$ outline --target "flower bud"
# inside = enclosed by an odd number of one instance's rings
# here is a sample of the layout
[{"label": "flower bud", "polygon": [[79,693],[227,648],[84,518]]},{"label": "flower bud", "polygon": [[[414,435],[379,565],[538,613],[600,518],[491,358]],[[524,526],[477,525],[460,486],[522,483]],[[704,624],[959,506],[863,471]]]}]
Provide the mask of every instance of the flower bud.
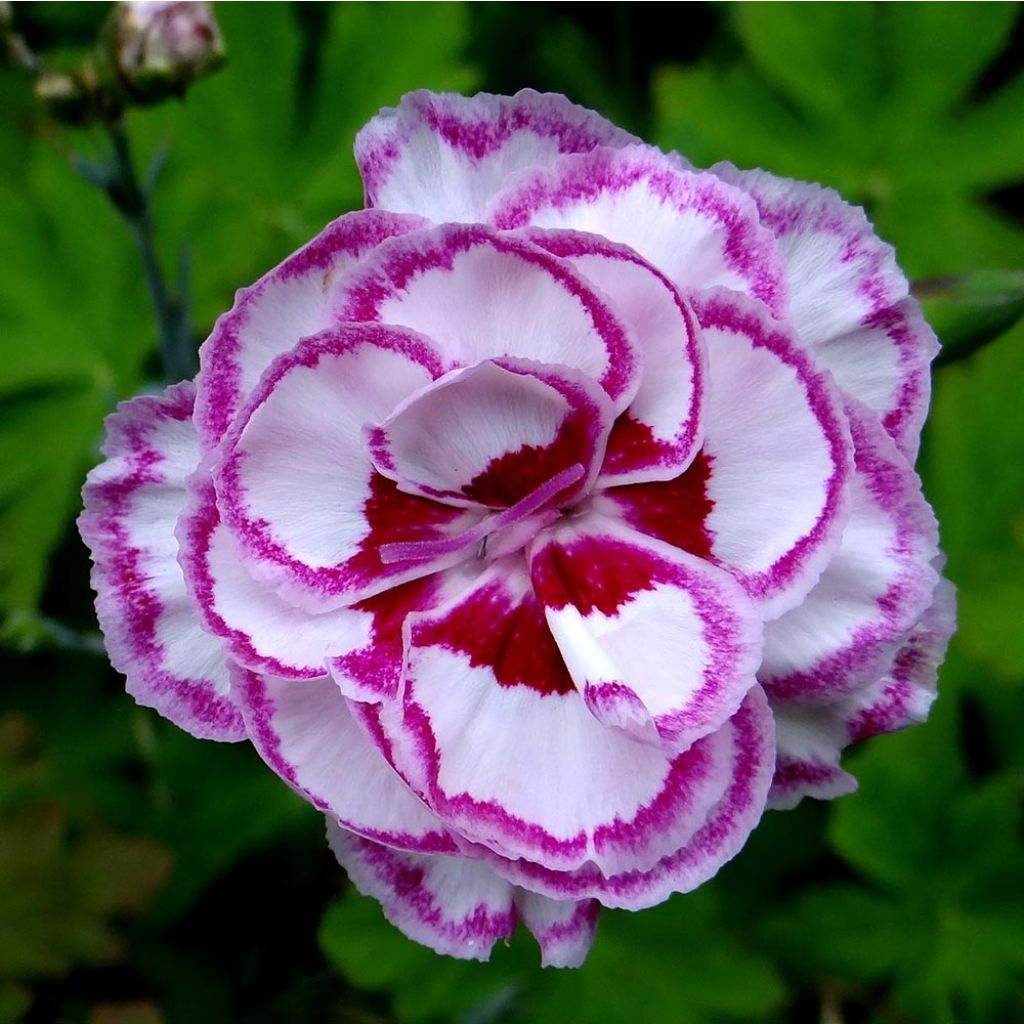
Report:
[{"label": "flower bud", "polygon": [[203,2],[184,2],[180,0],[136,0],[118,4],[113,45],[113,64],[123,86],[131,99],[139,103],[155,102],[171,95],[182,95],[190,84],[220,67],[224,60],[223,41],[210,4]]}]

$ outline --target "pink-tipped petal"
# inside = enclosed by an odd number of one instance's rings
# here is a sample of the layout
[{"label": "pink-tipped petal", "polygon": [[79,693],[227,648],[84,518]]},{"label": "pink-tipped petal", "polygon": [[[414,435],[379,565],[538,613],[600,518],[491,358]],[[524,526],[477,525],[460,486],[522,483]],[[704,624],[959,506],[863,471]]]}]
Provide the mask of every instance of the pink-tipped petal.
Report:
[{"label": "pink-tipped petal", "polygon": [[704,520],[712,558],[734,574],[770,619],[798,605],[817,580],[838,545],[848,512],[848,484],[852,471],[852,447],[847,421],[837,392],[828,376],[818,371],[810,357],[797,346],[786,327],[770,319],[762,306],[731,292],[718,290],[700,295],[695,304],[709,353],[709,382],[703,453],[710,462],[705,492],[712,507]]},{"label": "pink-tipped petal", "polygon": [[612,305],[570,264],[522,238],[504,235],[482,225],[447,224],[387,242],[354,273],[342,281],[331,300],[338,320],[374,321],[405,326],[430,337],[454,366],[469,366],[486,359],[509,357],[574,368],[600,383],[619,412],[631,402],[639,381],[639,361],[631,334]]},{"label": "pink-tipped petal", "polygon": [[203,450],[209,452],[219,443],[235,415],[242,409],[263,373],[276,357],[291,349],[301,338],[333,326],[327,295],[334,281],[386,238],[416,229],[425,223],[421,218],[373,210],[352,212],[333,221],[315,238],[249,287],[239,291],[232,309],[220,317],[200,352],[201,371],[197,379],[196,421]]},{"label": "pink-tipped petal", "polygon": [[494,943],[511,938],[518,921],[513,887],[482,862],[455,856],[432,856],[398,851],[346,831],[328,818],[327,833],[331,848],[357,890],[380,901],[385,917],[409,938],[454,958],[487,961]]},{"label": "pink-tipped petal", "polygon": [[490,360],[448,374],[402,403],[383,423],[369,430],[370,452],[378,471],[396,481],[402,491],[468,507],[507,508],[516,504],[574,465],[583,467],[574,484],[547,499],[565,503],[589,489],[600,466],[613,416],[611,403],[600,387],[578,371],[507,358]]},{"label": "pink-tipped petal", "polygon": [[847,738],[841,721],[827,708],[776,707],[774,711],[776,730],[777,759],[768,802],[770,808],[779,810],[792,809],[806,796],[818,799],[831,799],[854,792],[858,786],[854,777],[840,767],[839,759]]},{"label": "pink-tipped petal", "polygon": [[594,113],[569,102],[564,96],[525,89],[510,98],[482,93],[472,97],[418,91],[405,96],[397,108],[384,109],[364,127],[357,137],[355,151],[369,206],[419,214],[438,222],[481,221],[487,205],[508,175],[525,168],[549,164],[561,154],[588,151],[599,145],[616,146],[635,141],[634,137]]},{"label": "pink-tipped petal", "polygon": [[531,550],[531,576],[536,595],[544,606],[547,621],[571,676],[595,716],[604,723],[620,727],[637,738],[661,742],[669,752],[682,750],[722,726],[736,711],[754,682],[762,647],[762,620],[747,595],[728,573],[700,559],[595,516],[590,520],[570,521],[538,539]]},{"label": "pink-tipped petal", "polygon": [[363,435],[365,423],[382,421],[400,401],[441,374],[445,368],[429,341],[402,328],[367,323],[346,324],[303,340],[293,351],[279,358],[264,376],[248,407],[237,419],[214,474],[221,517],[237,541],[252,575],[271,585],[290,602],[314,612],[334,610],[429,572],[416,562],[382,562],[380,546],[401,541],[440,540],[471,527],[479,517],[404,493],[374,470]]},{"label": "pink-tipped petal", "polygon": [[603,872],[592,862],[572,871],[558,871],[539,863],[501,857],[484,847],[476,847],[477,855],[486,858],[496,871],[513,883],[556,900],[598,899],[603,906],[638,910],[658,904],[675,892],[689,892],[709,879],[740,850],[763,813],[775,763],[774,722],[761,687],[753,687],[737,714],[718,733],[724,745],[718,755],[729,776],[728,786],[690,839],[649,867],[636,866],[619,872]]},{"label": "pink-tipped petal", "polygon": [[442,825],[402,782],[357,721],[344,696],[330,679],[307,681],[286,680],[232,668],[232,691],[243,715],[248,736],[265,762],[304,798],[344,827],[393,847],[419,852],[451,852],[456,848]]},{"label": "pink-tipped petal", "polygon": [[639,388],[628,410],[615,422],[601,476],[604,487],[619,483],[672,479],[691,462],[700,445],[707,360],[696,318],[677,287],[661,272],[628,247],[582,232],[532,229],[523,233],[532,241],[574,265],[589,281],[608,295],[635,337],[643,368]]},{"label": "pink-tipped petal", "polygon": [[506,231],[530,226],[585,231],[631,247],[686,293],[715,286],[727,287],[763,301],[778,318],[786,315],[788,304],[785,264],[770,231],[760,223],[756,206],[748,195],[712,174],[681,169],[677,163],[651,147],[629,146],[618,149],[600,148],[589,153],[563,157],[549,168],[531,169],[512,178],[489,210],[489,222]]},{"label": "pink-tipped petal", "polygon": [[524,889],[517,889],[515,903],[522,920],[541,946],[541,967],[577,967],[582,965],[595,937],[601,906],[597,900],[557,901]]},{"label": "pink-tipped petal", "polygon": [[122,404],[107,422],[106,460],[90,472],[83,493],[85,510],[79,520],[80,531],[93,556],[92,584],[97,594],[97,611],[113,665],[127,677],[127,690],[140,704],[154,708],[195,737],[234,741],[245,737],[241,717],[230,697],[226,660],[220,641],[203,630],[199,616],[190,603],[178,561],[174,526],[186,502],[185,482],[200,460],[199,446],[192,420],[194,389],[190,383],[170,387],[162,396],[143,396]]},{"label": "pink-tipped petal", "polygon": [[800,605],[767,626],[764,660],[758,676],[773,702],[814,703],[832,701],[884,675],[897,647],[931,603],[938,576],[931,563],[938,553],[937,527],[932,512],[922,496],[918,477],[870,410],[852,401],[846,404],[855,448],[855,473],[851,483],[851,514],[840,545],[819,580]]},{"label": "pink-tipped petal", "polygon": [[[601,870],[614,871],[651,864],[692,837],[727,786],[729,770],[728,736],[721,732],[702,739],[675,757],[598,722],[577,692],[545,623],[543,608],[532,593],[529,578],[516,558],[496,561],[467,592],[438,610],[409,617],[406,670],[399,706],[385,708],[381,717],[398,767],[438,816],[462,835],[510,857],[522,857],[566,871],[592,860]],[[537,778],[552,782],[538,787]]]},{"label": "pink-tipped petal", "polygon": [[364,647],[370,640],[371,616],[355,608],[344,608],[317,614],[288,603],[267,584],[256,579],[247,571],[245,559],[229,529],[221,522],[213,480],[200,471],[189,482],[189,499],[178,522],[179,558],[191,598],[205,628],[220,638],[232,660],[253,670],[291,679],[317,679],[326,676],[328,655]]},{"label": "pink-tipped petal", "polygon": [[786,261],[791,293],[790,310],[800,343],[812,351],[819,364],[832,372],[841,388],[876,412],[904,455],[914,461],[930,393],[929,364],[938,351],[937,339],[921,315],[917,301],[908,296],[908,282],[896,264],[892,247],[880,240],[861,209],[850,205],[831,189],[779,177],[763,171],[740,171],[726,163],[711,168],[722,179],[748,192],[756,203],[763,223],[773,231]]},{"label": "pink-tipped petal", "polygon": [[[937,675],[956,625],[956,598],[954,586],[944,578],[940,578],[934,591],[932,603],[897,653],[889,673],[860,692],[849,697],[836,707],[845,719],[851,742],[859,742],[872,736],[895,731],[925,720],[936,695]],[[935,569],[941,572],[942,558],[936,558]]]}]

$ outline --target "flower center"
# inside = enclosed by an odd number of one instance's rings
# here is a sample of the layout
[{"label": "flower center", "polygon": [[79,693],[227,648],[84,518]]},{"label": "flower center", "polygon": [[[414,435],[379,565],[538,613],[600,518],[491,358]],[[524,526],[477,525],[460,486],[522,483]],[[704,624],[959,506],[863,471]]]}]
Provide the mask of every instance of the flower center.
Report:
[{"label": "flower center", "polygon": [[509,508],[489,515],[461,534],[442,540],[391,543],[380,546],[381,561],[386,564],[404,561],[422,561],[443,558],[463,552],[467,558],[474,552],[489,560],[514,551],[525,545],[538,531],[558,518],[559,509],[551,504],[585,475],[584,466],[576,463],[552,477]]}]

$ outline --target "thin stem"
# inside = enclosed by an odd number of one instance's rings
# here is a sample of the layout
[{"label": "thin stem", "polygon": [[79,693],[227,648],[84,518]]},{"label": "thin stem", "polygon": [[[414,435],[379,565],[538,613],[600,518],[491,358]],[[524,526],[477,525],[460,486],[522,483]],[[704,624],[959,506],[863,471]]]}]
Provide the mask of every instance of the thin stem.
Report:
[{"label": "thin stem", "polygon": [[113,174],[105,191],[129,228],[136,242],[140,257],[147,289],[156,317],[160,347],[166,378],[171,383],[193,376],[196,369],[188,311],[180,297],[171,294],[161,270],[155,246],[150,196],[140,185],[127,134],[120,120],[107,125],[113,148]]}]

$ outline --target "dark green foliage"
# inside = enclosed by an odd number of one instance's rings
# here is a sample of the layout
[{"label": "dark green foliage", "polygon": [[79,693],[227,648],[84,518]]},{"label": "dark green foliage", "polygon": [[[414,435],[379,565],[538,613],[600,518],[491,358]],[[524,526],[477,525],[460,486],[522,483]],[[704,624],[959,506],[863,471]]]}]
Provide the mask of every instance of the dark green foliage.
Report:
[{"label": "dark green foliage", "polygon": [[[0,66],[0,856],[0,1024],[224,1024],[430,1022],[553,1024],[788,1022],[795,1024],[1020,1024],[1024,1017],[1024,417],[1019,393],[1024,374],[1024,49],[1018,4],[744,4],[680,8],[687,30],[674,29],[663,5],[220,4],[228,66],[179,101],[132,113],[127,124],[140,168],[167,149],[154,194],[156,234],[164,267],[175,267],[183,243],[191,254],[193,319],[201,337],[242,287],[362,198],[350,151],[355,130],[376,110],[412,88],[510,91],[524,85],[561,90],[701,165],[719,159],[828,183],[867,207],[908,268],[945,345],[920,464],[960,595],[960,625],[930,722],[903,735],[879,739],[847,758],[861,791],[834,804],[767,816],[741,855],[705,888],[642,914],[606,913],[589,962],[579,972],[540,971],[535,943],[522,933],[487,966],[444,959],[407,941],[345,883],[323,843],[320,819],[244,749],[196,742],[131,701],[103,656],[90,605],[87,561],[72,526],[84,473],[97,456],[104,414],[137,389],[161,387],[155,326],[131,238],[100,192],[72,170],[71,152],[100,165],[106,156],[100,134],[58,129],[38,116],[27,80]],[[20,4],[14,12],[27,40],[67,65],[86,53],[99,17],[78,4]]]}]

